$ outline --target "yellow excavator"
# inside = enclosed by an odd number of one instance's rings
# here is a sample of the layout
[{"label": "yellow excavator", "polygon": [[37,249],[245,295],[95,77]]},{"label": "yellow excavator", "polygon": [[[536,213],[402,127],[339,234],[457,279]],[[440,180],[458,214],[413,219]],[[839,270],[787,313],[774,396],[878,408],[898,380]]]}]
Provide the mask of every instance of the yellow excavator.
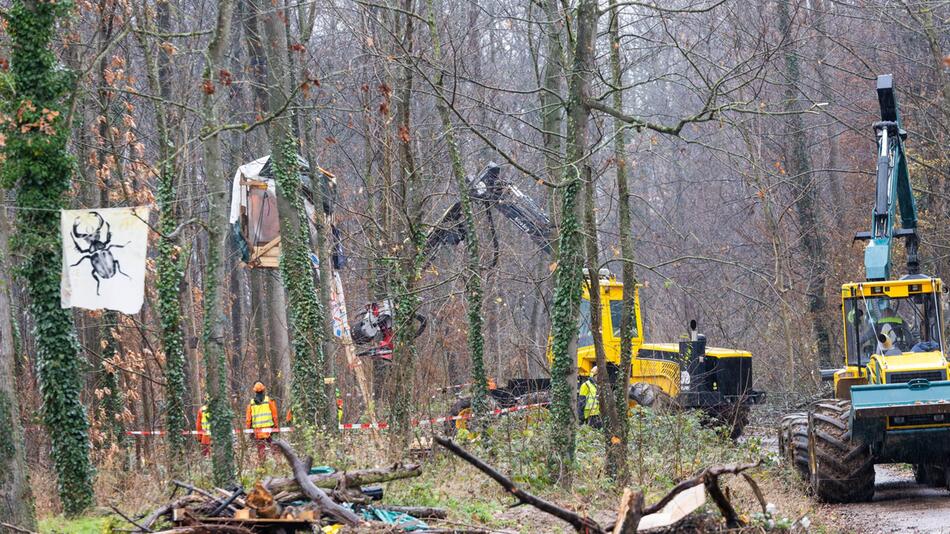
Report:
[{"label": "yellow excavator", "polygon": [[[690,340],[676,343],[645,343],[639,297],[640,286],[634,286],[635,331],[632,340],[631,376],[628,405],[665,409],[701,409],[709,422],[729,429],[730,436],[734,439],[740,436],[748,422],[750,406],[764,401],[765,393],[752,388],[752,354],[747,351],[707,346],[705,336],[697,333],[695,321],[690,322]],[[621,339],[619,335],[624,287],[606,268],[598,272],[600,289],[602,336],[609,379],[614,380],[619,372]],[[490,388],[490,393],[495,405],[502,408],[548,401],[550,393],[550,378],[528,379],[509,379],[507,386]],[[577,347],[578,376],[581,383],[587,379],[596,363],[593,334],[590,325],[591,307],[589,293],[589,284],[585,284],[581,303]],[[471,413],[471,399],[463,396],[453,405],[451,415],[466,415]],[[466,419],[461,419],[446,427],[450,432],[467,427]],[[549,344],[546,354],[550,363],[554,357]]]},{"label": "yellow excavator", "polygon": [[[707,346],[705,336],[697,333],[695,321],[690,324],[690,340],[676,343],[644,343],[638,287],[634,287],[636,329],[632,341],[632,363],[630,404],[651,407],[664,406],[702,410],[713,421],[727,426],[733,438],[738,437],[747,423],[750,406],[764,401],[765,394],[752,388],[752,355],[746,351]],[[469,183],[469,194],[473,199],[502,214],[535,242],[542,251],[552,252],[553,225],[544,211],[529,197],[501,176],[499,165],[491,163]],[[608,377],[615,378],[619,370],[620,350],[619,330],[624,286],[605,268],[599,272],[603,341],[606,354]],[[353,324],[354,341],[371,347],[360,354],[384,358],[391,354],[392,322],[391,307],[388,302],[369,304]],[[503,387],[491,385],[490,392],[494,405],[501,408],[547,401],[550,394],[550,378],[513,378]],[[448,209],[427,238],[424,252],[427,265],[441,246],[458,244],[467,237],[460,207],[458,202]],[[590,301],[586,282],[580,309],[577,358],[579,381],[585,381],[596,361],[590,325]],[[470,414],[471,399],[462,397],[452,406],[451,415]],[[449,432],[465,427],[466,419],[461,419],[447,426]],[[425,319],[416,319],[421,326],[417,333],[421,335]],[[552,354],[549,347],[547,351],[549,362]]]}]

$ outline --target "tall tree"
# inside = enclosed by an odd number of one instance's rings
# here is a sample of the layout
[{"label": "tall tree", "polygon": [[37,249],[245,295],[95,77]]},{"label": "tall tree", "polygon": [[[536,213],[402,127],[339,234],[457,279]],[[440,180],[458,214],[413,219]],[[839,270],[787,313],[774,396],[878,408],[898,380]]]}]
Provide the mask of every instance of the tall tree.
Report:
[{"label": "tall tree", "polygon": [[413,55],[415,47],[415,0],[402,0],[398,15],[393,16],[393,34],[397,41],[395,48],[405,54],[396,83],[394,125],[396,129],[399,175],[393,191],[400,216],[398,221],[394,221],[394,250],[398,252],[389,261],[395,271],[390,280],[396,322],[393,354],[392,393],[389,409],[390,420],[394,430],[392,434],[394,450],[401,450],[407,446],[411,431],[412,399],[415,382],[416,351],[415,342],[415,318],[421,302],[415,287],[420,276],[421,264],[420,252],[424,239],[421,227],[420,174],[415,160],[413,139],[414,135],[411,118],[414,76]]},{"label": "tall tree", "polygon": [[437,72],[435,77],[436,103],[449,153],[453,176],[459,190],[460,202],[465,229],[467,260],[465,278],[465,294],[468,310],[468,330],[467,337],[471,360],[472,398],[472,409],[476,418],[484,415],[488,407],[488,386],[484,363],[484,347],[482,305],[483,295],[481,281],[479,243],[472,204],[458,142],[452,122],[444,80],[444,70],[442,66],[442,48],[432,0],[427,0],[428,14],[427,18],[433,49],[433,62]]},{"label": "tall tree", "polygon": [[202,143],[204,169],[209,191],[208,242],[207,269],[204,279],[204,314],[203,339],[206,370],[206,388],[211,416],[212,454],[213,477],[217,485],[227,486],[234,480],[235,470],[232,431],[233,413],[228,393],[228,360],[226,352],[225,325],[228,320],[227,307],[224,300],[228,287],[227,271],[230,267],[230,261],[225,253],[230,233],[227,219],[228,191],[228,180],[223,167],[216,100],[216,84],[220,79],[229,40],[235,0],[220,0],[214,32],[205,53],[206,63],[203,75],[202,104],[204,139]]},{"label": "tall tree", "polygon": [[[626,128],[621,120],[613,118],[614,136],[614,161],[618,195],[618,212],[619,234],[622,268],[622,280],[624,284],[620,331],[620,351],[619,374],[614,392],[618,409],[616,427],[611,430],[613,435],[618,437],[615,479],[618,485],[625,485],[629,477],[629,467],[627,463],[627,449],[629,436],[628,393],[632,368],[632,339],[635,335],[636,321],[635,294],[637,281],[633,259],[634,251],[630,202],[631,196],[628,183],[626,149]],[[619,22],[620,16],[617,0],[611,0],[610,5],[611,10],[608,30],[610,43],[611,82],[613,86],[613,106],[619,110],[624,109],[623,88],[623,73],[620,54],[621,48]]]},{"label": "tall tree", "polygon": [[593,54],[598,8],[596,0],[582,0],[578,3],[574,19],[576,23],[572,63],[569,73],[568,111],[565,172],[560,191],[561,220],[559,228],[557,265],[555,271],[555,285],[552,315],[552,398],[550,407],[549,432],[553,454],[550,460],[550,468],[555,479],[570,481],[575,455],[577,421],[574,408],[577,385],[577,370],[576,351],[578,316],[583,280],[582,274],[583,256],[580,228],[583,177],[580,171],[588,155],[588,127],[590,112],[587,100],[594,65]]},{"label": "tall tree", "polygon": [[60,497],[67,515],[79,515],[93,503],[92,470],[89,459],[88,421],[80,397],[83,372],[71,314],[60,307],[60,270],[62,255],[59,233],[59,210],[64,207],[65,194],[70,188],[74,163],[67,150],[69,126],[66,122],[64,100],[74,83],[73,75],[59,66],[51,45],[59,19],[68,15],[73,3],[66,1],[16,0],[3,14],[11,40],[11,77],[14,98],[3,99],[5,143],[3,150],[6,160],[0,168],[0,182],[6,187],[17,187],[18,218],[14,247],[21,255],[19,274],[25,280],[30,296],[30,309],[36,325],[37,366],[43,400],[43,421],[51,441]]},{"label": "tall tree", "polygon": [[10,231],[6,213],[3,209],[0,213],[0,428],[7,429],[0,434],[0,516],[6,522],[28,530],[35,530],[35,515],[25,451],[26,447],[19,415],[17,376],[15,370],[15,348],[13,328],[13,311],[11,305],[7,236]]},{"label": "tall tree", "polygon": [[794,197],[794,204],[801,237],[801,244],[806,260],[805,280],[808,316],[811,323],[814,342],[819,364],[824,367],[832,364],[829,328],[825,321],[827,265],[820,231],[821,225],[818,202],[819,189],[815,182],[808,147],[806,127],[804,122],[802,102],[800,96],[802,78],[796,39],[793,34],[791,0],[779,0],[778,5],[778,23],[780,34],[784,36],[784,72],[785,134],[787,140],[785,162],[785,169],[790,178]]},{"label": "tall tree", "polygon": [[188,428],[185,412],[185,361],[180,294],[183,277],[181,250],[171,235],[176,229],[178,222],[175,167],[176,153],[169,126],[169,114],[167,106],[171,99],[170,66],[169,46],[160,46],[153,49],[145,38],[145,32],[157,35],[168,33],[170,26],[169,0],[158,0],[154,17],[145,8],[141,18],[149,26],[136,32],[145,60],[145,66],[150,92],[161,97],[152,99],[158,145],[158,184],[157,199],[159,206],[157,272],[158,312],[160,323],[162,344],[165,356],[165,427],[169,432],[166,436],[166,449],[169,467],[174,472],[182,467],[181,456],[185,451],[186,442],[185,435],[178,431]]},{"label": "tall tree", "polygon": [[[295,92],[288,58],[287,23],[286,13],[271,8],[268,2],[257,1],[255,6],[263,29],[268,66],[268,111],[274,115],[269,131],[272,165],[276,184],[281,241],[280,270],[289,305],[287,311],[293,350],[293,373],[291,391],[291,404],[294,421],[331,429],[334,422],[324,384],[325,356],[323,346],[323,335],[325,327],[324,311],[315,285],[310,257],[310,239],[303,202],[298,155],[299,145],[291,128],[291,117],[283,111],[292,99]],[[310,162],[315,187],[319,187],[316,178],[317,171],[315,162]],[[330,276],[323,276],[320,283],[325,284]]]}]

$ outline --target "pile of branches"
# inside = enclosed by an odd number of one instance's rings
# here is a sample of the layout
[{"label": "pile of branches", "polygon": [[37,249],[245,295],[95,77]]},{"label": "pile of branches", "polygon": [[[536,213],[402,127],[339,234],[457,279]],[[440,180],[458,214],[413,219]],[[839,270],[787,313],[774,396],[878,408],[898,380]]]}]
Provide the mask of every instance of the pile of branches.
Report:
[{"label": "pile of branches", "polygon": [[[373,528],[372,522],[365,520],[344,502],[358,506],[368,504],[372,499],[360,489],[367,485],[419,476],[422,470],[418,464],[395,464],[389,467],[325,474],[311,474],[312,458],[301,459],[287,442],[275,439],[274,446],[285,456],[293,471],[293,478],[270,478],[257,483],[250,491],[240,488],[229,490],[218,488],[206,489],[178,480],[173,481],[175,488],[169,501],[142,518],[133,519],[113,506],[113,510],[134,526],[133,532],[163,534],[202,534],[206,533],[239,534],[268,531],[267,520],[288,520],[311,522],[315,525],[341,524],[352,527],[363,526]],[[446,511],[437,508],[376,506],[375,508],[404,513],[416,518],[446,518]],[[157,531],[153,529],[162,518],[177,526],[168,530]]]}]

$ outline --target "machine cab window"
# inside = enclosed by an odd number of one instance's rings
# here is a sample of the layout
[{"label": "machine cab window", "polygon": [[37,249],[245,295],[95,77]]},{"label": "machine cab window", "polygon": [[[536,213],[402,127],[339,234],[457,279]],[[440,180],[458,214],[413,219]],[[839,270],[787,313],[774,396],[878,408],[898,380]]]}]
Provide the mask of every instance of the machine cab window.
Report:
[{"label": "machine cab window", "polygon": [[892,297],[885,295],[846,297],[844,310],[847,341],[848,365],[866,366],[872,354],[894,355],[909,352],[924,352],[940,350],[941,346],[938,295],[934,293],[919,293],[901,297]]},{"label": "machine cab window", "polygon": [[[591,330],[590,317],[591,306],[589,300],[585,298],[581,300],[579,312],[578,347],[585,347],[593,345],[593,335]],[[609,305],[610,326],[605,321],[602,326],[605,333],[605,340],[611,335],[606,333],[612,331],[612,338],[619,339],[623,306],[622,300],[602,300],[602,306]],[[633,337],[637,338],[637,319],[635,314],[633,318],[634,324],[633,333]]]}]

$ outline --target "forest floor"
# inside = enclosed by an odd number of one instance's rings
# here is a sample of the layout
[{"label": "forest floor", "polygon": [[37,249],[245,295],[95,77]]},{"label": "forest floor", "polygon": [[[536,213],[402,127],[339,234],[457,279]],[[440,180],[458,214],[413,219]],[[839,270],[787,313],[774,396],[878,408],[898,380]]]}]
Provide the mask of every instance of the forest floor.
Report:
[{"label": "forest floor", "polygon": [[[916,486],[911,471],[898,467],[878,467],[878,492],[873,503],[836,506],[820,505],[811,498],[799,477],[778,462],[772,430],[766,425],[749,428],[748,436],[735,443],[714,430],[702,427],[696,418],[688,415],[662,416],[647,415],[637,419],[631,431],[631,486],[645,492],[647,504],[654,502],[679,481],[710,465],[761,460],[763,465],[751,472],[774,511],[766,516],[748,486],[739,477],[725,477],[722,481],[739,513],[758,532],[783,530],[797,523],[794,532],[801,532],[802,517],[810,532],[939,532],[950,523],[950,492]],[[586,426],[579,431],[575,482],[569,490],[547,480],[544,427],[513,416],[500,420],[481,436],[458,436],[464,447],[505,473],[524,488],[541,497],[587,515],[605,525],[613,521],[622,491],[605,482],[601,435]],[[528,506],[511,507],[513,499],[485,475],[441,450],[410,460],[423,462],[422,476],[387,483],[383,502],[395,505],[440,507],[449,511],[449,518],[432,526],[481,529],[501,533],[572,533],[567,525]],[[101,533],[128,527],[119,518],[108,516],[110,503],[130,515],[140,515],[167,501],[169,491],[159,482],[165,476],[163,465],[147,463],[137,470],[122,469],[107,461],[100,466],[96,497],[102,515],[68,523],[57,517],[53,478],[41,471],[34,476],[34,490],[44,533]],[[397,459],[383,443],[373,444],[367,434],[350,434],[333,441],[313,440],[322,444],[305,452],[341,470],[378,466]],[[246,487],[269,475],[288,476],[289,470],[282,458],[268,458],[262,465],[240,447],[241,483]],[[210,486],[208,460],[198,458],[191,463],[186,478],[200,486]],[[709,502],[701,511],[714,518],[718,516],[714,506]]]}]

